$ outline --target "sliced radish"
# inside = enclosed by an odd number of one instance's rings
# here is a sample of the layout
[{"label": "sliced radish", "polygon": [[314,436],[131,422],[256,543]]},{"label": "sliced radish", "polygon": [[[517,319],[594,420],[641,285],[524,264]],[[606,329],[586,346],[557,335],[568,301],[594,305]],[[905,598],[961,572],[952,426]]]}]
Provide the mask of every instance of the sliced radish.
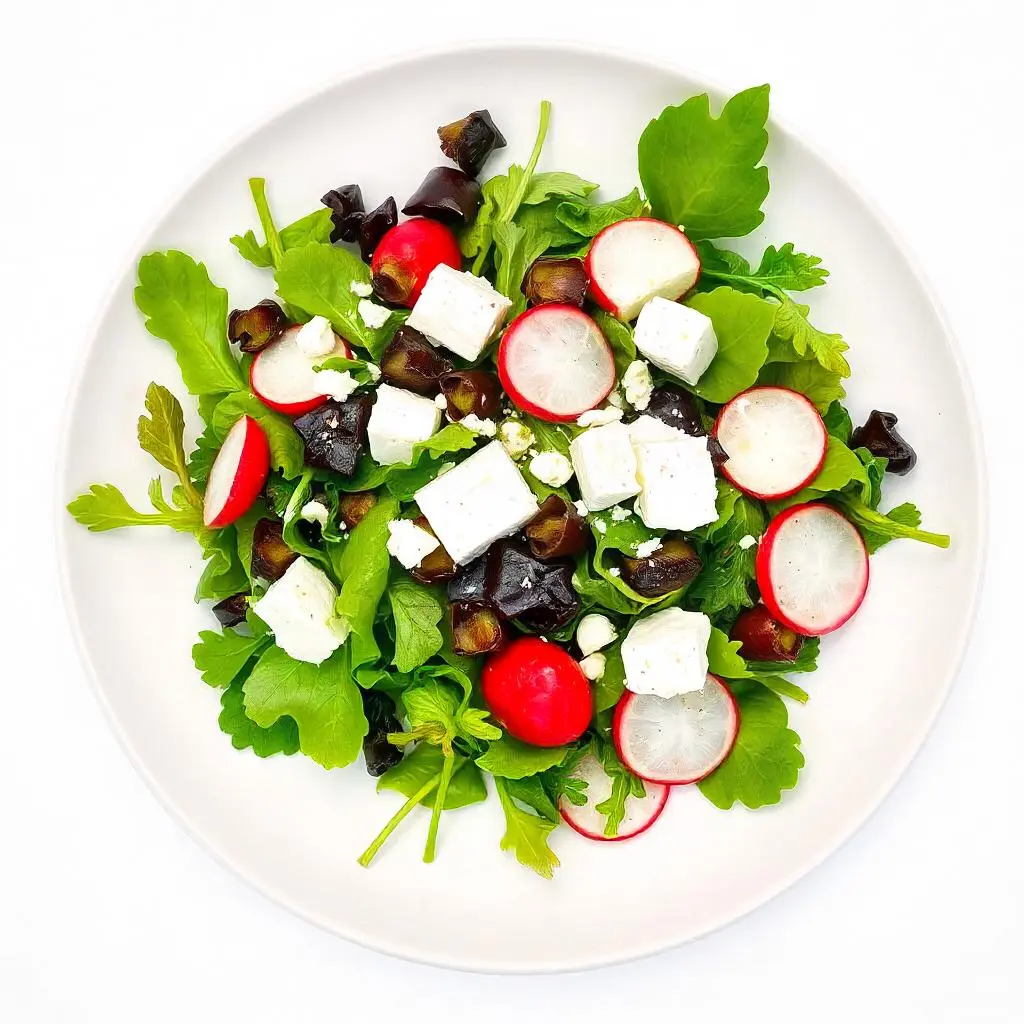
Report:
[{"label": "sliced radish", "polygon": [[657,296],[675,300],[691,289],[699,279],[701,264],[693,245],[681,230],[673,225],[651,218],[634,218],[612,224],[595,237],[586,259],[591,295],[595,303],[621,320],[628,321],[635,319],[646,302]]},{"label": "sliced radish", "polygon": [[818,474],[825,459],[828,435],[821,417],[811,402],[803,395],[783,387],[765,386],[752,388],[736,396],[720,410],[712,432],[729,458],[721,466],[723,474],[741,490],[763,500],[779,499],[794,494],[805,486]]},{"label": "sliced radish", "polygon": [[569,304],[551,303],[535,307],[518,316],[506,330],[499,347],[497,364],[501,383],[516,405],[535,416],[549,422],[567,422],[600,404],[614,387],[616,374],[613,353],[596,323],[578,308]]},{"label": "sliced radish", "polygon": [[563,818],[575,831],[588,838],[600,841],[620,841],[635,837],[648,829],[662,813],[669,796],[669,787],[645,781],[646,795],[642,798],[626,797],[624,817],[615,836],[604,835],[608,817],[596,807],[609,797],[612,791],[613,782],[596,756],[588,753],[580,762],[570,777],[587,782],[585,805],[577,806],[563,796],[559,801],[559,810]]},{"label": "sliced radish", "polygon": [[325,356],[309,357],[302,352],[297,342],[300,326],[296,325],[285,330],[279,338],[256,355],[250,368],[250,382],[252,389],[267,406],[288,415],[299,416],[323,404],[327,399],[318,385],[316,367],[332,357],[351,357],[351,351],[343,339],[337,338],[334,351]]},{"label": "sliced radish", "polygon": [[230,525],[248,510],[261,492],[269,471],[269,445],[264,431],[254,418],[244,415],[231,428],[211,467],[204,496],[204,522],[207,526],[217,528]]},{"label": "sliced radish", "polygon": [[807,636],[819,636],[837,629],[851,618],[863,601],[869,581],[869,558],[860,533],[840,512],[824,504],[814,503],[794,506],[777,516],[770,524],[760,544],[756,561],[756,578],[763,602],[773,616],[794,631]]},{"label": "sliced radish", "polygon": [[652,694],[641,694],[625,691],[616,708],[613,720],[613,739],[620,758],[631,771],[646,780],[667,785],[680,785],[700,781],[721,764],[731,751],[739,729],[739,709],[730,691],[716,676],[708,674],[703,689],[665,699]]}]

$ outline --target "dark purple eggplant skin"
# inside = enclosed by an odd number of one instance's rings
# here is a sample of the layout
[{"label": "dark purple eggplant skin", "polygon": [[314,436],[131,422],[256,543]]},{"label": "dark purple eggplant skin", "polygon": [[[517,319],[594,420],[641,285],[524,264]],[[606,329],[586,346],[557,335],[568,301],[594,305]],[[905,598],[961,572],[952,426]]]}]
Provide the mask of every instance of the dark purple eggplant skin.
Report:
[{"label": "dark purple eggplant skin", "polygon": [[717,473],[728,460],[728,455],[718,440],[712,435],[707,435],[707,446],[713,467]]},{"label": "dark purple eggplant skin", "polygon": [[282,577],[287,569],[299,556],[283,541],[282,524],[279,520],[265,518],[259,520],[254,528],[251,567],[252,574],[273,583]]},{"label": "dark purple eggplant skin", "polygon": [[566,562],[542,562],[513,541],[504,540],[493,545],[487,554],[484,599],[504,618],[518,620],[529,628],[545,631],[557,628],[571,620],[580,610],[581,602],[571,583],[573,564]]},{"label": "dark purple eggplant skin", "polygon": [[875,457],[885,457],[888,461],[885,471],[900,476],[908,474],[917,463],[917,454],[895,428],[899,418],[893,413],[873,409],[864,424],[853,431],[850,440],[850,448],[866,447]]},{"label": "dark purple eggplant skin", "polygon": [[474,219],[481,200],[481,189],[477,182],[460,169],[442,166],[433,168],[404,206],[402,212],[409,216],[420,216],[434,219],[454,228],[459,228],[470,224]]},{"label": "dark purple eggplant skin", "polygon": [[702,562],[693,546],[680,536],[666,535],[662,541],[662,546],[649,556],[636,558],[623,555],[621,559],[622,579],[640,595],[649,598],[663,596],[685,587],[695,579],[702,567]]},{"label": "dark purple eggplant skin", "polygon": [[488,110],[484,109],[472,112],[463,118],[437,129],[442,152],[459,166],[464,173],[473,178],[477,177],[484,164],[493,151],[507,146],[506,140],[494,123]]},{"label": "dark purple eggplant skin", "polygon": [[403,730],[401,724],[397,718],[393,701],[385,694],[370,690],[361,691],[364,711],[368,724],[368,730],[362,746],[367,772],[371,777],[379,777],[402,760],[403,754],[401,749],[388,742],[387,737],[389,733],[399,733]]},{"label": "dark purple eggplant skin", "polygon": [[322,197],[321,202],[331,210],[333,227],[330,242],[344,241],[350,243],[357,241],[365,214],[365,209],[360,186],[356,184],[350,184],[331,190]]},{"label": "dark purple eggplant skin", "polygon": [[534,261],[523,279],[521,290],[531,306],[549,303],[565,303],[583,308],[590,282],[583,260],[577,257],[542,257]]},{"label": "dark purple eggplant skin", "polygon": [[486,573],[486,555],[460,568],[455,577],[447,585],[447,597],[450,602],[473,603],[483,602]]},{"label": "dark purple eggplant skin", "polygon": [[248,310],[234,310],[230,313],[228,321],[228,336],[230,341],[237,343],[242,352],[254,354],[259,352],[280,336],[289,323],[288,319],[280,305],[272,299],[264,299]]},{"label": "dark purple eggplant skin", "polygon": [[366,444],[368,421],[372,407],[371,395],[355,395],[342,404],[331,400],[295,420],[293,425],[305,442],[305,461],[308,466],[330,469],[344,476],[352,476]]},{"label": "dark purple eggplant skin", "polygon": [[429,343],[422,333],[406,325],[401,325],[381,355],[380,366],[383,379],[389,383],[425,396],[435,396],[440,389],[440,378],[454,370],[454,363]]},{"label": "dark purple eggplant skin", "polygon": [[398,223],[398,214],[397,205],[394,197],[389,197],[373,210],[364,215],[359,226],[358,241],[362,258],[365,262],[369,263],[376,248],[384,234]]},{"label": "dark purple eggplant skin", "polygon": [[693,395],[683,389],[669,385],[660,385],[652,391],[649,404],[642,414],[653,416],[672,427],[679,429],[692,436],[703,436],[707,433],[703,426],[699,409]]},{"label": "dark purple eggplant skin", "polygon": [[249,594],[242,592],[224,599],[213,606],[212,610],[219,623],[225,628],[229,628],[245,622]]}]

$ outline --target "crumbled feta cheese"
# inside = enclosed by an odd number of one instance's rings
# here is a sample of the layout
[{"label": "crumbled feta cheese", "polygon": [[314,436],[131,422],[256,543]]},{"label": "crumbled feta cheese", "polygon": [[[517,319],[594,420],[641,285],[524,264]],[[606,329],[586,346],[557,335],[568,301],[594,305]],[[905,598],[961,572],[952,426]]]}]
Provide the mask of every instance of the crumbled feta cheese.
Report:
[{"label": "crumbled feta cheese", "polygon": [[577,436],[570,445],[572,464],[578,479],[582,498],[591,510],[601,510],[640,492],[636,477],[636,459],[627,429],[622,423],[610,423],[602,426],[590,427]]},{"label": "crumbled feta cheese", "polygon": [[612,389],[607,398],[607,403],[615,408],[624,409],[624,399],[617,387]]},{"label": "crumbled feta cheese", "polygon": [[368,422],[367,433],[371,457],[381,465],[388,465],[412,462],[414,443],[426,440],[436,431],[440,421],[440,413],[432,400],[383,383],[377,390],[377,396]]},{"label": "crumbled feta cheese", "polygon": [[662,542],[660,538],[653,538],[649,540],[638,544],[635,549],[635,555],[639,558],[647,558],[662,547]]},{"label": "crumbled feta cheese", "polygon": [[364,298],[360,300],[357,306],[357,311],[364,324],[371,329],[380,329],[391,316],[391,310],[368,299]]},{"label": "crumbled feta cheese", "polygon": [[620,505],[616,505],[611,510],[611,517],[614,522],[622,522],[629,518],[633,513],[632,511]]},{"label": "crumbled feta cheese", "polygon": [[715,521],[718,514],[716,506],[717,490],[714,469],[705,439],[676,432],[678,436],[673,440],[642,443],[635,447],[638,468],[637,475],[642,490],[635,504],[637,512],[647,527],[687,531]]},{"label": "crumbled feta cheese", "polygon": [[304,520],[310,522],[316,522],[322,525],[327,523],[329,516],[329,509],[321,502],[315,499],[309,501],[303,505],[299,512],[299,517]]},{"label": "crumbled feta cheese", "polygon": [[366,365],[366,369],[371,379],[375,383],[381,379],[382,373],[380,367],[373,363],[368,362]]},{"label": "crumbled feta cheese", "polygon": [[742,550],[747,550],[756,545],[758,540],[753,536],[748,534],[741,538],[738,543],[738,547]]},{"label": "crumbled feta cheese", "polygon": [[650,693],[666,699],[678,695],[703,689],[708,671],[707,647],[711,631],[710,619],[702,613],[688,612],[672,607],[639,620],[630,629],[621,646],[626,688],[637,693]]},{"label": "crumbled feta cheese", "polygon": [[637,321],[634,337],[637,349],[656,365],[692,385],[696,384],[712,362],[719,348],[711,319],[697,310],[660,297],[654,297],[644,306]]},{"label": "crumbled feta cheese", "polygon": [[533,584],[528,576],[525,576],[521,582],[520,587],[527,590],[532,589]]},{"label": "crumbled feta cheese", "polygon": [[562,487],[573,475],[573,468],[569,460],[559,452],[551,451],[544,451],[534,456],[531,460],[529,466],[529,471],[535,478],[551,487]]},{"label": "crumbled feta cheese", "polygon": [[606,522],[601,519],[595,519],[593,523],[593,528],[602,535],[606,533],[608,527]]},{"label": "crumbled feta cheese", "polygon": [[448,405],[446,396],[441,392],[434,397],[433,401],[435,406],[442,411],[446,411]]},{"label": "crumbled feta cheese", "polygon": [[581,669],[585,677],[591,681],[596,681],[601,679],[605,675],[607,661],[605,655],[598,653],[593,653],[582,659],[579,663]]},{"label": "crumbled feta cheese", "polygon": [[618,567],[614,567],[608,570],[610,576],[617,578],[621,576],[621,571]]},{"label": "crumbled feta cheese", "polygon": [[341,371],[330,369],[317,371],[316,383],[322,394],[341,402],[345,402],[360,385],[350,371]]},{"label": "crumbled feta cheese", "polygon": [[653,389],[653,383],[648,364],[641,360],[634,360],[627,368],[622,379],[622,386],[626,401],[636,409],[643,410],[648,407]]},{"label": "crumbled feta cheese", "polygon": [[497,429],[495,422],[491,419],[482,419],[475,414],[471,413],[462,418],[459,423],[474,434],[487,437],[494,437],[496,433]]},{"label": "crumbled feta cheese", "polygon": [[353,281],[350,286],[351,291],[356,295],[363,298],[367,298],[372,295],[373,291],[372,285],[367,282],[357,281]]},{"label": "crumbled feta cheese", "polygon": [[440,542],[433,536],[410,520],[398,519],[388,523],[389,537],[386,546],[389,553],[407,569],[411,569],[420,564],[424,557],[440,547]]},{"label": "crumbled feta cheese", "polygon": [[296,336],[296,344],[299,350],[307,357],[311,359],[326,357],[333,352],[337,343],[337,338],[329,320],[322,316],[315,316],[300,328]]},{"label": "crumbled feta cheese", "polygon": [[501,443],[511,458],[518,459],[525,455],[535,441],[535,436],[532,430],[517,420],[509,419],[502,423],[498,429],[498,437]]},{"label": "crumbled feta cheese", "polygon": [[606,408],[589,410],[580,415],[576,422],[578,426],[583,427],[599,426],[618,421],[622,419],[623,411],[619,408],[611,406]]},{"label": "crumbled feta cheese", "polygon": [[618,635],[610,619],[605,615],[598,613],[589,613],[581,618],[576,630],[576,642],[582,654],[587,656],[608,646],[615,641]]},{"label": "crumbled feta cheese", "polygon": [[578,515],[584,518],[590,514],[590,509],[583,500],[579,500],[574,503]]}]

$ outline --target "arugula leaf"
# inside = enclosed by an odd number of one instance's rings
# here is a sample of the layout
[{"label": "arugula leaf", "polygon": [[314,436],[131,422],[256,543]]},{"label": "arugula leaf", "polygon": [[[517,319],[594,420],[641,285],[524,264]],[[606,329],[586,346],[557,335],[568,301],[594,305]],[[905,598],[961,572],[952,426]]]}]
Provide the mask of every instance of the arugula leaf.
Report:
[{"label": "arugula leaf", "polygon": [[701,260],[701,277],[724,282],[737,289],[761,294],[768,292],[781,298],[780,289],[799,291],[823,285],[830,273],[821,264],[820,257],[797,252],[793,243],[786,242],[780,249],[770,245],[766,249],[757,268],[753,269],[744,257],[734,252],[717,247],[709,241],[699,241],[696,246]]},{"label": "arugula leaf", "polygon": [[680,105],[667,107],[658,118],[649,123],[638,142],[639,176],[656,217],[682,226],[691,240],[746,235],[760,225],[765,217],[760,208],[769,191],[768,170],[759,164],[767,148],[768,136],[765,126],[768,115],[769,87],[765,85],[740,92],[725,103],[719,118],[712,117],[707,93],[692,97]]},{"label": "arugula leaf", "polygon": [[444,606],[430,590],[409,580],[397,579],[392,581],[388,590],[388,595],[395,622],[395,654],[394,663],[399,672],[408,672],[425,662],[439,651],[444,640],[437,624],[444,616]]},{"label": "arugula leaf", "polygon": [[600,311],[595,314],[594,319],[612,350],[616,369],[616,375],[620,379],[628,367],[638,357],[632,330],[629,325],[622,322],[605,311]]},{"label": "arugula leaf", "polygon": [[294,660],[278,647],[272,646],[264,652],[243,685],[245,713],[258,725],[268,729],[284,715],[294,719],[298,729],[300,750],[326,769],[350,764],[359,755],[368,727],[359,690],[352,678],[348,646],[343,645],[323,663],[316,665]]},{"label": "arugula leaf", "polygon": [[522,205],[537,205],[553,197],[585,198],[598,189],[598,185],[569,172],[554,171],[532,174],[521,200]]},{"label": "arugula leaf", "polygon": [[212,284],[205,266],[179,251],[153,252],[141,258],[138,268],[139,283],[134,292],[135,303],[146,318],[146,328],[151,334],[168,342],[175,353],[185,386],[193,395],[218,394],[244,389],[245,382],[230,349],[226,331],[228,304],[227,291]]},{"label": "arugula leaf", "polygon": [[516,805],[509,792],[505,780],[495,776],[495,785],[506,821],[506,830],[500,842],[500,849],[514,853],[520,864],[533,870],[545,878],[551,879],[555,868],[561,863],[548,844],[548,839],[552,831],[558,827],[557,823],[527,812]]},{"label": "arugula leaf", "polygon": [[249,663],[271,644],[270,636],[246,636],[228,628],[222,632],[204,630],[199,633],[199,640],[192,648],[193,661],[204,682],[213,687],[220,688],[228,686],[240,675]]},{"label": "arugula leaf", "polygon": [[752,809],[779,802],[783,791],[794,787],[805,760],[799,748],[800,737],[788,727],[788,712],[781,698],[758,681],[731,682],[730,688],[740,708],[740,727],[734,747],[722,765],[697,785],[700,791],[711,803],[722,809],[728,809],[737,801]]},{"label": "arugula leaf", "polygon": [[154,458],[159,464],[175,473],[193,507],[200,507],[203,501],[191,482],[183,446],[184,418],[181,405],[172,393],[156,383],[151,383],[147,388],[145,406],[150,416],[140,416],[137,431],[140,447]]},{"label": "arugula leaf", "polygon": [[619,829],[625,816],[626,802],[631,797],[642,798],[647,794],[643,781],[629,771],[619,759],[612,744],[608,743],[595,743],[595,752],[612,782],[611,792],[607,798],[596,805],[595,810],[606,816],[606,822],[603,832],[606,838],[615,838],[619,833]]},{"label": "arugula leaf", "polygon": [[782,295],[776,311],[773,333],[777,339],[790,345],[800,357],[808,356],[816,360],[825,369],[844,377],[850,376],[851,370],[843,353],[849,348],[839,333],[826,333],[814,327],[808,320],[809,307],[795,302],[787,296]]},{"label": "arugula leaf", "polygon": [[543,818],[557,825],[562,821],[557,804],[545,784],[551,772],[559,770],[555,768],[546,774],[527,776],[521,779],[505,779],[506,790],[515,802],[526,805],[534,810]]},{"label": "arugula leaf", "polygon": [[594,685],[593,695],[595,712],[599,713],[614,707],[618,702],[625,688],[625,672],[621,654],[621,640],[603,651],[606,659],[605,670],[602,676]]},{"label": "arugula leaf", "polygon": [[272,468],[279,470],[286,479],[297,477],[304,468],[304,443],[288,418],[270,409],[249,391],[238,391],[223,398],[216,406],[211,423],[214,434],[222,444],[227,434],[242,415],[248,415],[259,423],[267,438],[270,450]]},{"label": "arugula leaf", "polygon": [[222,731],[231,737],[232,745],[239,750],[250,749],[259,757],[264,758],[279,753],[291,756],[299,750],[299,733],[295,722],[289,716],[282,716],[268,728],[260,727],[245,714],[243,684],[237,680],[223,691],[221,698],[222,709],[217,721]]},{"label": "arugula leaf", "polygon": [[819,500],[825,495],[850,489],[861,497],[869,497],[871,487],[864,465],[854,452],[836,438],[829,436],[825,459],[819,472],[804,489],[789,497],[768,505],[773,514],[791,506]]},{"label": "arugula leaf", "polygon": [[834,401],[824,414],[823,419],[828,433],[848,445],[853,429],[853,424],[849,413],[839,401]]},{"label": "arugula leaf", "polygon": [[763,367],[758,379],[758,384],[785,387],[803,394],[823,413],[833,404],[841,400],[846,394],[840,373],[825,369],[818,361],[804,360],[789,362],[773,362],[769,355],[769,362]]},{"label": "arugula leaf", "polygon": [[150,513],[143,513],[135,510],[116,486],[109,484],[93,484],[88,491],[69,503],[67,509],[79,523],[95,533],[123,527],[145,525],[159,525],[168,526],[180,532],[192,532],[203,527],[201,512],[191,508]]},{"label": "arugula leaf", "polygon": [[709,673],[728,679],[740,679],[749,678],[751,674],[745,661],[738,652],[741,645],[740,641],[733,641],[729,639],[728,635],[716,627],[712,628],[707,650],[709,669]]},{"label": "arugula leaf", "polygon": [[193,531],[203,550],[203,557],[208,561],[195,591],[195,601],[206,600],[218,601],[248,589],[250,584],[248,572],[240,561],[236,527],[230,526],[214,531],[202,529]]},{"label": "arugula leaf", "polygon": [[[331,210],[323,207],[282,228],[279,234],[281,245],[285,252],[311,242],[329,243],[332,230]],[[242,235],[231,236],[231,242],[246,260],[260,268],[270,268],[274,265],[272,260],[269,246],[258,242],[251,230]]]},{"label": "arugula leaf", "polygon": [[704,399],[723,404],[755,382],[768,354],[767,339],[777,321],[775,306],[763,299],[724,286],[707,293],[699,293],[688,300],[687,305],[707,315],[712,321],[718,343],[718,353],[693,390]]},{"label": "arugula leaf", "polygon": [[[421,741],[400,762],[381,776],[377,784],[377,791],[389,790],[398,792],[407,797],[413,797],[430,779],[440,776],[444,762],[444,754],[440,747]],[[443,809],[452,810],[484,801],[487,797],[487,791],[481,772],[472,761],[466,760],[456,767],[448,787]],[[432,807],[436,804],[437,789],[431,791],[418,802],[425,806]]]},{"label": "arugula leaf", "polygon": [[950,536],[918,529],[922,518],[919,511],[912,503],[904,503],[885,514],[871,508],[856,498],[843,494],[834,497],[835,502],[843,512],[860,530],[870,555],[890,541],[896,539],[911,539],[942,548],[949,548]]},{"label": "arugula leaf", "polygon": [[486,752],[476,759],[477,766],[495,776],[510,779],[520,779],[543,772],[561,763],[567,754],[567,748],[563,746],[547,748],[541,748],[528,745],[510,736],[504,736],[491,742]]},{"label": "arugula leaf", "polygon": [[600,204],[592,204],[576,201],[564,201],[558,204],[556,211],[557,220],[583,238],[588,239],[593,238],[606,227],[625,219],[645,216],[651,210],[637,188],[623,197]]},{"label": "arugula leaf", "polygon": [[187,458],[187,468],[189,477],[197,484],[205,485],[214,461],[221,445],[211,426],[207,425],[203,431],[196,439],[196,446]]}]

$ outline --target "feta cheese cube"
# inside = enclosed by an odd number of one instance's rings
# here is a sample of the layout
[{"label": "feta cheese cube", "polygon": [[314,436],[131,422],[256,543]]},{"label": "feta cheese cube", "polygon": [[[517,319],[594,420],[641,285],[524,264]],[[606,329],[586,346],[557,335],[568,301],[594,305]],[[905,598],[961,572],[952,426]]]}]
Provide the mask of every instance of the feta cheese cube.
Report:
[{"label": "feta cheese cube", "polygon": [[464,564],[481,554],[495,541],[516,532],[538,512],[538,503],[529,487],[499,441],[492,441],[448,472],[432,481],[415,493],[415,500],[437,537],[457,564]]},{"label": "feta cheese cube", "polygon": [[333,613],[338,594],[333,584],[322,570],[301,555],[289,567],[280,579],[271,584],[267,591],[252,607],[254,612],[273,632],[277,645],[295,660],[316,664],[323,662],[343,643],[349,632],[348,624]]},{"label": "feta cheese cube", "polygon": [[536,479],[551,487],[561,487],[573,476],[573,468],[568,459],[560,453],[555,451],[543,451],[532,457],[529,466],[529,471]]},{"label": "feta cheese cube", "polygon": [[676,302],[655,296],[644,306],[637,321],[634,338],[637,349],[654,364],[692,385],[697,383],[717,354],[718,344],[711,319],[701,312]]},{"label": "feta cheese cube", "polygon": [[378,387],[375,401],[368,423],[367,432],[371,456],[381,465],[388,465],[411,462],[415,443],[429,438],[438,429],[441,413],[432,400],[384,383]]},{"label": "feta cheese cube", "polygon": [[299,329],[296,336],[296,344],[301,353],[311,359],[325,357],[333,353],[337,339],[329,320],[322,316],[315,316]]},{"label": "feta cheese cube", "polygon": [[617,422],[589,428],[575,438],[569,447],[572,464],[578,480],[583,501],[591,511],[605,509],[640,492],[640,486],[637,480],[637,464],[628,429],[622,423]]},{"label": "feta cheese cube", "polygon": [[429,554],[440,546],[440,542],[427,531],[416,525],[413,521],[401,519],[388,522],[389,537],[386,546],[389,553],[407,569],[415,568]]},{"label": "feta cheese cube", "polygon": [[610,619],[605,615],[598,613],[589,613],[581,618],[576,630],[576,642],[582,654],[588,656],[610,645],[617,637],[617,633]]},{"label": "feta cheese cube", "polygon": [[634,360],[629,365],[623,375],[622,382],[623,393],[627,402],[638,410],[645,410],[649,405],[653,389],[653,382],[648,364],[642,360]]},{"label": "feta cheese cube", "polygon": [[433,343],[447,348],[468,360],[475,360],[502,325],[512,303],[483,279],[440,263],[431,273],[407,321],[408,326],[421,332]]},{"label": "feta cheese cube", "polygon": [[625,673],[625,686],[633,692],[654,694],[664,699],[703,689],[708,671],[707,648],[711,632],[711,621],[704,613],[688,612],[672,607],[639,620],[632,626],[622,644],[621,652]]},{"label": "feta cheese cube", "polygon": [[656,417],[645,415],[639,417],[628,426],[631,441],[635,449],[640,444],[661,441],[671,441],[685,435],[685,432],[678,428],[672,427]]},{"label": "feta cheese cube", "polygon": [[635,447],[637,462],[637,478],[642,488],[634,508],[648,528],[688,531],[712,522],[717,518],[716,502],[717,492],[714,469],[705,439],[674,432],[680,436],[672,440],[641,443]]}]

